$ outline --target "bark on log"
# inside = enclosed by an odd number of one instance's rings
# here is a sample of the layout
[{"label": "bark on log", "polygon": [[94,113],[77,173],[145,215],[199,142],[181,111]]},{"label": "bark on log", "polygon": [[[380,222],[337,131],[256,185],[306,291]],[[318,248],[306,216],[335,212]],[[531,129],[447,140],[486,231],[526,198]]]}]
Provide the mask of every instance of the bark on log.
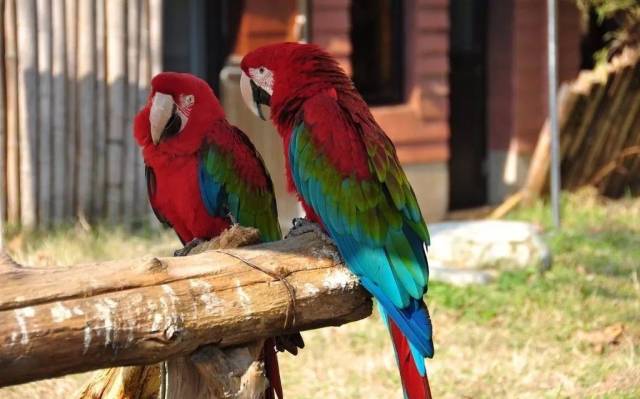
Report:
[{"label": "bark on log", "polygon": [[[159,393],[165,398],[175,399],[188,398],[211,399],[247,397],[249,390],[256,398],[260,398],[268,385],[264,372],[264,364],[259,357],[265,340],[260,340],[241,347],[221,349],[209,345],[198,349],[194,354],[175,357],[159,365],[135,366],[98,371],[77,395],[75,399],[118,399],[157,398]],[[199,245],[190,251],[190,255],[201,253],[208,250],[234,248],[260,243],[260,238],[254,229],[244,229],[233,227],[211,241]],[[160,392],[161,382],[166,373],[166,382],[163,393]]]},{"label": "bark on log", "polygon": [[[315,233],[308,233],[286,240],[239,249],[219,250],[181,258],[147,258],[47,269],[23,267],[9,261],[0,263],[0,358],[0,386],[106,367],[154,363],[179,355],[193,352],[197,347],[211,343],[223,348],[295,331],[341,324],[367,317],[371,311],[371,300],[352,275],[342,267],[335,249],[318,238]],[[295,312],[289,290],[283,280],[295,291]]]}]

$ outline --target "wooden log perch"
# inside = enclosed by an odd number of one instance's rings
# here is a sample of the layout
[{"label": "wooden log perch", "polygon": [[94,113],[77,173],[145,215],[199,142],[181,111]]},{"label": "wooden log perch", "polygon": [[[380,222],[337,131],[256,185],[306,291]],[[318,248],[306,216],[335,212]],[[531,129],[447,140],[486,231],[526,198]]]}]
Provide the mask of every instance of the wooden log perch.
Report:
[{"label": "wooden log perch", "polygon": [[[188,354],[207,343],[222,348],[250,343],[267,337],[354,321],[369,316],[372,305],[370,297],[359,285],[356,278],[342,266],[335,248],[310,231],[286,240],[236,249],[215,250],[187,257],[141,258],[57,268],[22,267],[6,257],[0,261],[0,370],[0,386],[8,385],[101,368],[155,363],[180,355]],[[295,308],[289,291],[293,288]]]}]

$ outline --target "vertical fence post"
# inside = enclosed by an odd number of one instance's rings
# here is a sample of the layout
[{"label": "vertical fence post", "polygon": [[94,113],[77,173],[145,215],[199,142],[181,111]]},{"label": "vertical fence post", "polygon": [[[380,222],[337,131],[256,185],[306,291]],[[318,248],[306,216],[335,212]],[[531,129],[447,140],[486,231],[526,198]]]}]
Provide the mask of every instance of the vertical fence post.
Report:
[{"label": "vertical fence post", "polygon": [[5,0],[0,0],[0,191],[0,251],[3,247],[3,239],[5,215],[6,187],[6,136],[6,110],[5,106],[6,102],[5,97],[5,45]]},{"label": "vertical fence post", "polygon": [[93,0],[88,2],[82,1],[78,3],[78,62],[77,66],[78,92],[78,127],[75,168],[78,177],[74,195],[76,199],[77,206],[74,216],[85,218],[90,211],[90,198],[92,165],[95,161],[93,150],[93,142],[96,138],[95,134],[97,122],[94,104],[96,93],[96,76],[95,72],[96,68],[95,62],[96,58],[95,27],[96,4]]},{"label": "vertical fence post", "polygon": [[106,54],[107,96],[108,110],[107,119],[108,123],[106,148],[107,160],[107,216],[111,222],[122,222],[122,198],[124,167],[124,137],[126,126],[127,109],[126,98],[127,65],[126,52],[126,2],[122,0],[108,0],[106,4],[106,28],[107,39]]},{"label": "vertical fence post", "polygon": [[20,183],[20,207],[21,211],[20,220],[21,224],[26,227],[34,227],[37,221],[36,211],[37,207],[37,179],[38,171],[36,162],[38,147],[38,57],[37,34],[37,13],[35,0],[16,1],[18,69],[18,89],[19,131],[20,165],[19,175]]},{"label": "vertical fence post", "polygon": [[51,140],[53,135],[52,124],[52,76],[51,72],[52,56],[52,9],[50,0],[37,0],[37,33],[39,86],[38,95],[39,108],[30,112],[39,113],[39,142],[36,166],[36,172],[38,176],[37,204],[39,219],[38,224],[45,227],[51,222],[49,201],[50,195],[52,170],[56,167],[50,157]]},{"label": "vertical fence post", "polygon": [[5,30],[4,35],[5,55],[5,70],[6,110],[6,132],[7,136],[6,155],[7,215],[7,221],[11,224],[15,224],[19,223],[20,217],[19,142],[18,130],[19,122],[18,91],[18,83],[17,76],[18,72],[17,59],[17,36],[16,7],[15,0],[6,0],[4,12]]}]

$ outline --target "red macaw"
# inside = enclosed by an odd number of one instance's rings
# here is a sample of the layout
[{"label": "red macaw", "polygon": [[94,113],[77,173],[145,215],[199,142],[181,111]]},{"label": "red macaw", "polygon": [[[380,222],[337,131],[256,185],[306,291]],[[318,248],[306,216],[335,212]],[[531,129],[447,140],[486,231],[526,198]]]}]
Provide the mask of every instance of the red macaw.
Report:
[{"label": "red macaw", "polygon": [[[198,242],[216,237],[234,221],[244,226],[257,227],[264,241],[279,240],[281,236],[272,181],[259,154],[246,135],[238,128],[230,125],[218,100],[206,82],[190,74],[165,72],[154,77],[151,82],[151,90],[146,104],[134,119],[134,135],[143,152],[149,200],[156,217],[164,224],[173,228],[185,247],[176,254],[185,255]],[[275,341],[266,340],[263,352],[267,374],[271,386],[266,397],[283,396],[275,350]]]},{"label": "red macaw", "polygon": [[289,186],[298,196],[309,219],[321,225],[334,241],[350,270],[356,274],[365,288],[377,299],[383,319],[387,322],[395,349],[405,396],[411,399],[431,398],[424,358],[433,356],[432,327],[429,314],[423,299],[428,283],[428,268],[426,249],[429,243],[428,231],[412,189],[400,165],[393,144],[376,122],[366,104],[349,78],[330,55],[315,45],[295,43],[280,43],[262,47],[247,54],[242,61],[241,91],[248,106],[263,119],[261,104],[271,108],[270,117],[283,140]]}]

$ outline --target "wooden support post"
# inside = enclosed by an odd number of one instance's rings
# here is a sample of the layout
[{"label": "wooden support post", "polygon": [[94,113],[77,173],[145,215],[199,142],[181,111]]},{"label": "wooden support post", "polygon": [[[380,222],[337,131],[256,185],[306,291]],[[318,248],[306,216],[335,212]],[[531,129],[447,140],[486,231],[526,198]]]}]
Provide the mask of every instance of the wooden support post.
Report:
[{"label": "wooden support post", "polygon": [[214,344],[219,348],[241,345],[266,337],[331,325],[338,325],[363,318],[370,314],[372,304],[369,296],[359,285],[356,278],[341,265],[336,250],[312,232],[285,240],[238,249],[216,250],[181,258],[146,258],[46,269],[23,267],[6,259],[0,265],[0,365],[0,387],[34,380],[106,367],[156,363],[166,359],[190,353],[204,344]]}]

